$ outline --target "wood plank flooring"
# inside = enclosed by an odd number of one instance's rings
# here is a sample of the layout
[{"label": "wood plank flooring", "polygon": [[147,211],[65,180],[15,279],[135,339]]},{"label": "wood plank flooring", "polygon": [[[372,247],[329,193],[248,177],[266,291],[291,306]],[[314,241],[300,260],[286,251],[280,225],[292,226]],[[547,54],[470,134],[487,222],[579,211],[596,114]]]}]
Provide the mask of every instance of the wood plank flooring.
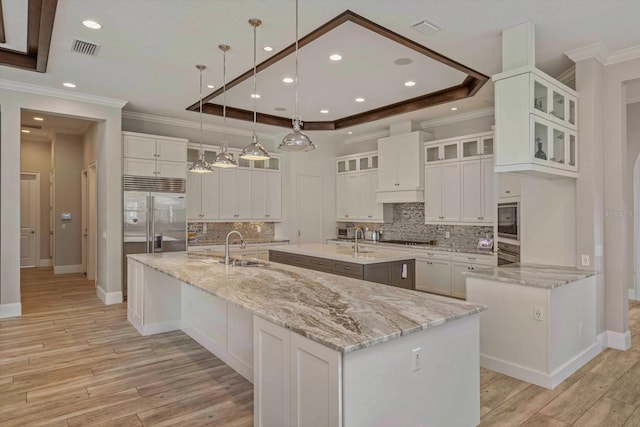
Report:
[{"label": "wood plank flooring", "polygon": [[[241,427],[253,425],[253,388],[251,384],[180,331],[143,338],[127,321],[125,304],[105,306],[96,298],[94,285],[81,275],[53,275],[51,268],[22,269],[22,318],[0,319],[0,426],[52,425],[57,426],[217,426]],[[485,369],[481,370],[481,426],[640,426],[640,302],[631,302],[629,312],[632,348],[626,352],[607,349],[554,390],[547,390]]]}]

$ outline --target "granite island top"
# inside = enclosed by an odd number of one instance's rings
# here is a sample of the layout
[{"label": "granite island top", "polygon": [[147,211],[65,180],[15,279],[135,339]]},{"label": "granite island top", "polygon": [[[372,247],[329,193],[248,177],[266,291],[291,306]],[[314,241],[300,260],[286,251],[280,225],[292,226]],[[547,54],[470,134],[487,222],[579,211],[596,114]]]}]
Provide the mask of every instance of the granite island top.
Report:
[{"label": "granite island top", "polygon": [[208,251],[127,255],[132,259],[217,297],[222,298],[256,315],[342,353],[347,353],[433,327],[486,310],[485,306],[462,301],[297,267],[275,263],[262,267],[231,267],[220,263],[221,254]]},{"label": "granite island top", "polygon": [[474,270],[461,273],[468,277],[474,277],[482,279],[516,284],[519,285],[537,287],[551,289],[572,283],[596,275],[594,271],[580,270],[573,267],[515,263],[496,267],[478,268]]},{"label": "granite island top", "polygon": [[[487,256],[493,256],[496,254],[491,250],[483,249],[479,249],[476,247],[459,247],[440,245],[436,244],[432,245],[428,243],[406,244],[393,243],[382,240],[378,241],[366,240],[361,240],[362,244],[371,245],[377,247],[395,249],[399,248],[404,249],[416,249],[428,251],[434,251],[480,255]],[[355,239],[329,239],[327,241],[343,243],[353,243]]]},{"label": "granite island top", "polygon": [[377,248],[373,251],[363,248],[356,255],[351,247],[345,247],[329,244],[323,244],[311,243],[309,244],[301,244],[281,246],[271,248],[275,251],[283,252],[300,255],[304,255],[322,258],[361,264],[371,264],[412,259],[413,257],[405,252],[397,251],[393,251],[392,248]]}]

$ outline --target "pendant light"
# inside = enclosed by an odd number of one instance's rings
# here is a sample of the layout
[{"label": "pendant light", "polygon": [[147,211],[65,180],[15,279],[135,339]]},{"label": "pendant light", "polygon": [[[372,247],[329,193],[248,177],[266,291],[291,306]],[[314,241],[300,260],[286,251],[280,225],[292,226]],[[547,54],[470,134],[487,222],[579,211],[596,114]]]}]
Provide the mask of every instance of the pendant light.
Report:
[{"label": "pendant light", "polygon": [[204,157],[203,140],[203,129],[202,112],[203,108],[202,93],[202,72],[206,69],[206,65],[196,65],[196,67],[199,71],[200,75],[200,96],[199,100],[200,124],[200,146],[198,158],[189,168],[189,171],[195,173],[211,173],[212,169]]},{"label": "pendant light", "polygon": [[295,25],[296,31],[295,54],[295,114],[292,120],[293,129],[291,133],[287,134],[277,148],[284,151],[300,151],[304,152],[313,150],[317,148],[315,144],[310,140],[308,136],[301,131],[301,128],[303,124],[298,109],[298,64],[299,44],[298,25],[298,0],[296,0],[296,12]]},{"label": "pendant light", "polygon": [[217,155],[212,164],[212,166],[219,168],[233,168],[239,166],[234,159],[233,154],[228,152],[226,113],[226,52],[230,49],[230,45],[222,44],[218,46],[223,53],[223,115],[224,131],[223,140],[221,144],[221,152]]},{"label": "pendant light", "polygon": [[257,110],[256,101],[257,97],[256,84],[256,33],[257,27],[261,25],[262,21],[259,19],[253,18],[248,21],[253,28],[253,91],[252,95],[253,101],[253,129],[252,142],[243,149],[240,155],[240,158],[250,160],[266,160],[270,158],[270,156],[262,145],[258,142],[258,138],[256,132]]}]

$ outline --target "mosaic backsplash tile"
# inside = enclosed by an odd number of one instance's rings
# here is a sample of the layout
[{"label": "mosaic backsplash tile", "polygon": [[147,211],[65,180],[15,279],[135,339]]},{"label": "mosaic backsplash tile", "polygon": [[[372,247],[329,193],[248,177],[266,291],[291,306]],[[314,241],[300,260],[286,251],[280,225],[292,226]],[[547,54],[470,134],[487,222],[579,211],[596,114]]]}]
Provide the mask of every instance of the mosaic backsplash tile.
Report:
[{"label": "mosaic backsplash tile", "polygon": [[[271,222],[240,222],[218,223],[196,222],[188,222],[188,246],[224,244],[226,236],[230,231],[235,230],[239,231],[243,236],[246,242],[264,242],[273,241],[275,234],[275,224]],[[238,238],[235,235],[234,241]]]}]

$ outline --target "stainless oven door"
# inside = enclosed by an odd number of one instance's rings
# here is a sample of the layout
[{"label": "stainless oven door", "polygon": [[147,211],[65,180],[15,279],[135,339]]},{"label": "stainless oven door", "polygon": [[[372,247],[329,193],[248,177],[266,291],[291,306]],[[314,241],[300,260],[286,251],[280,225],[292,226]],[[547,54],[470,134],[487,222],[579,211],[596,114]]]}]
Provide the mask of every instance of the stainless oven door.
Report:
[{"label": "stainless oven door", "polygon": [[498,250],[497,253],[497,258],[498,266],[509,264],[517,263],[520,262],[520,258],[518,254],[514,254]]},{"label": "stainless oven door", "polygon": [[498,236],[515,240],[519,240],[519,203],[503,203],[498,205]]}]

